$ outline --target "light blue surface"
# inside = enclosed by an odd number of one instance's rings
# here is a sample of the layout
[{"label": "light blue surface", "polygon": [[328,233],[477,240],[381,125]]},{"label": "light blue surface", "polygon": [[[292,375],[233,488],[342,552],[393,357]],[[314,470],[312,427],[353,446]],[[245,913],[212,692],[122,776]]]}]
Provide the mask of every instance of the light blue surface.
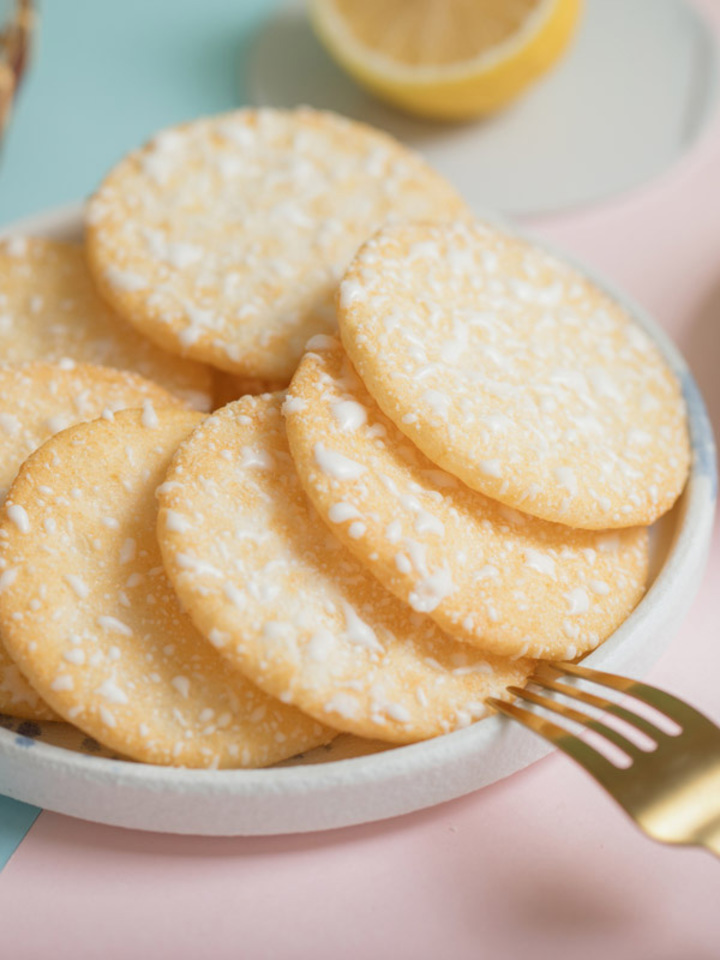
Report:
[{"label": "light blue surface", "polygon": [[[43,13],[35,56],[0,159],[0,224],[87,195],[117,159],[161,127],[202,114],[231,109],[243,101],[242,56],[273,5],[273,0],[61,0],[42,3]],[[0,796],[0,865],[2,869],[38,816],[39,809]]]},{"label": "light blue surface", "polygon": [[41,811],[39,808],[22,803],[0,796],[0,871],[5,866]]},{"label": "light blue surface", "polygon": [[42,4],[42,17],[35,59],[26,83],[0,161],[0,223],[80,198],[92,191],[105,173],[125,152],[143,142],[159,128],[205,113],[231,109],[243,101],[243,56],[266,16],[276,7],[273,0],[50,0]]}]

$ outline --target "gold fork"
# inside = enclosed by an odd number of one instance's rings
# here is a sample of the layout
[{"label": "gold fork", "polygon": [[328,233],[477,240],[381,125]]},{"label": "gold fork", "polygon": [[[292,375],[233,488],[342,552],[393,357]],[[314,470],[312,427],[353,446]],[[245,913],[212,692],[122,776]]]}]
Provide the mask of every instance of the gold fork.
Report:
[{"label": "gold fork", "polygon": [[[506,716],[515,719],[565,752],[590,773],[650,837],[663,843],[704,847],[720,858],[720,729],[703,715],[679,699],[650,685],[569,663],[540,664],[528,680],[528,685],[570,699],[576,704],[591,709],[591,715],[529,688],[509,687],[508,691],[514,696],[543,709],[571,724],[580,725],[603,752],[553,721],[516,704],[489,697],[488,703]],[[650,721],[624,705],[557,679],[577,678],[642,701],[674,723],[674,734]],[[597,717],[599,711],[605,719],[620,720],[621,724],[610,725]]]}]

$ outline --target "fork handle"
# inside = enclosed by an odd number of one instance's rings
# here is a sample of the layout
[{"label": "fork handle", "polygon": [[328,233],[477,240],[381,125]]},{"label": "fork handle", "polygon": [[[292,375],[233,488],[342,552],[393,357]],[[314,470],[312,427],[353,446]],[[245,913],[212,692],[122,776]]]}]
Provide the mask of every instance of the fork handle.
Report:
[{"label": "fork handle", "polygon": [[699,844],[702,846],[719,858],[720,858],[720,818],[713,823],[708,831],[704,833]]}]

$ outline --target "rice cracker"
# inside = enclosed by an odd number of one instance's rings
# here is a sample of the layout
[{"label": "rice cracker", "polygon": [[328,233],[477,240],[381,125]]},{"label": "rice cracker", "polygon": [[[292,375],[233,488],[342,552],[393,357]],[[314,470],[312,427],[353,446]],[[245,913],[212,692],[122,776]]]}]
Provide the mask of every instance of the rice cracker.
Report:
[{"label": "rice cracker", "polygon": [[383,411],[431,460],[485,495],[532,515],[576,527],[600,529],[650,524],[672,506],[686,483],[690,453],[685,408],[679,384],[656,347],[627,310],[578,271],[523,240],[478,223],[389,225],[358,252],[343,281],[337,307],[341,339],[358,373]]},{"label": "rice cracker", "polygon": [[[157,385],[133,373],[88,365],[76,365],[69,360],[60,364],[38,363],[0,366],[0,504],[4,501],[8,490],[24,460],[54,434],[73,424],[102,416],[110,417],[118,410],[150,404],[160,406],[181,406],[180,400]],[[0,713],[32,720],[58,719],[25,679],[6,651],[0,638]],[[0,592],[14,574],[5,575],[7,562],[0,542]]]},{"label": "rice cracker", "polygon": [[0,243],[0,362],[55,361],[67,359],[133,371],[157,382],[196,409],[210,409],[211,373],[206,366],[172,355],[160,349],[115,313],[98,294],[87,266],[84,249],[76,244],[37,238],[15,237]]},{"label": "rice cracker", "polygon": [[463,216],[467,209],[452,187],[419,157],[386,134],[333,114],[304,108],[293,111],[247,109],[199,120],[166,130],[112,169],[87,208],[87,239],[90,264],[104,296],[125,317],[161,346],[242,376],[288,382],[310,336],[336,328],[333,301],[338,282],[358,246],[389,218],[430,220]]},{"label": "rice cracker", "polygon": [[220,657],[181,610],[163,569],[155,532],[157,510],[155,492],[179,443],[202,421],[201,415],[190,412],[145,408],[75,426],[50,440],[23,465],[7,499],[0,535],[5,562],[5,588],[0,594],[0,625],[8,650],[37,690],[57,713],[108,747],[139,761],[190,767],[245,767],[271,764],[331,739],[334,733],[295,710],[265,695]]},{"label": "rice cracker", "polygon": [[382,584],[417,611],[428,614],[449,634],[499,655],[571,660],[598,645],[624,620],[643,595],[648,565],[648,534],[644,528],[605,532],[578,530],[536,519],[483,496],[429,461],[380,410],[360,380],[340,344],[328,337],[323,349],[304,355],[283,407],[290,448],[301,483],[323,520],[341,541]]},{"label": "rice cracker", "polygon": [[451,731],[486,715],[485,697],[504,695],[507,684],[525,682],[530,663],[487,657],[443,634],[430,619],[414,612],[382,587],[327,530],[304,495],[290,456],[281,412],[282,396],[245,397],[209,417],[179,449],[159,494],[159,538],[166,568],[185,609],[224,657],[268,692],[343,731],[390,742],[410,742]]}]

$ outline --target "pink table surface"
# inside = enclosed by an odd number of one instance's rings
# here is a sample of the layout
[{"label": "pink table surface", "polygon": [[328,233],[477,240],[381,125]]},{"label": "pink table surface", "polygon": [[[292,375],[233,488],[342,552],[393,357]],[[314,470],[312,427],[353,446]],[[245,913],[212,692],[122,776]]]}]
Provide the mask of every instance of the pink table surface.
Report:
[{"label": "pink table surface", "polygon": [[[0,878],[0,956],[21,960],[57,960],[173,958],[311,958],[315,960],[529,958],[581,957],[585,960],[716,960],[720,955],[720,864],[702,851],[669,849],[647,841],[581,770],[557,754],[484,791],[426,812],[379,824],[307,836],[221,840],[132,833],[44,813]],[[698,379],[717,432],[720,425],[720,122],[673,171],[632,195],[597,208],[531,224],[532,228],[599,268],[649,308],[680,344]],[[688,699],[719,721],[720,533],[717,527],[707,576],[692,613],[650,679]],[[702,4],[720,28],[719,5],[708,0]]]}]

